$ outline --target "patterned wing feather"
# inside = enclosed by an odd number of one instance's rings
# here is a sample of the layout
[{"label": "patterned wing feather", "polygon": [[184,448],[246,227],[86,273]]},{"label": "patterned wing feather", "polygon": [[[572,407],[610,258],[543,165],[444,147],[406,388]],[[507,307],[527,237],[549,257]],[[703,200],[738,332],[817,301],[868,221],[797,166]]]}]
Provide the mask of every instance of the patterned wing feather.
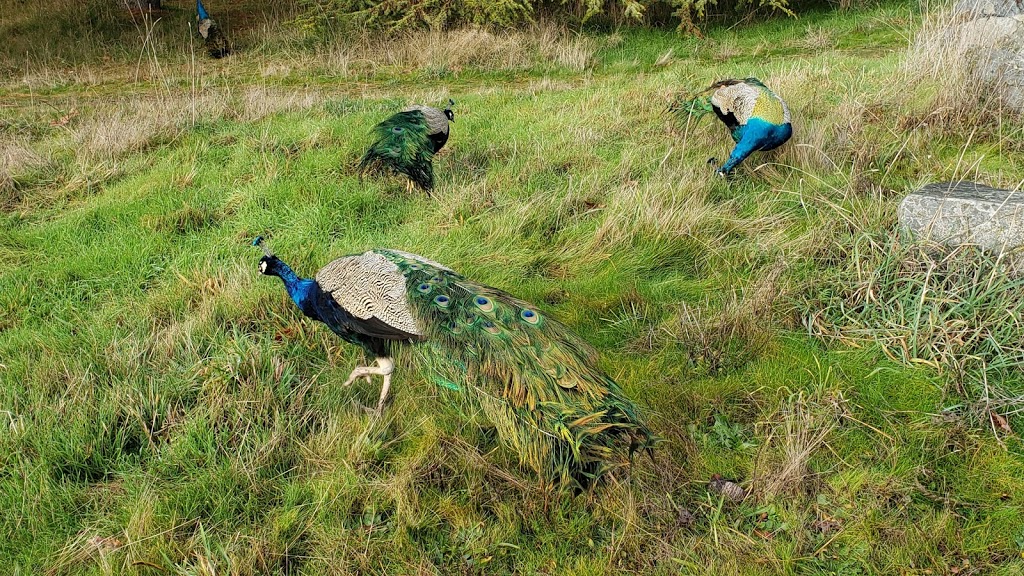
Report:
[{"label": "patterned wing feather", "polygon": [[433,186],[433,176],[432,163],[433,149],[429,139],[427,121],[422,112],[415,110],[394,114],[376,126],[373,131],[376,139],[361,159],[359,168],[361,172],[373,167],[385,167],[405,175],[423,189],[429,191]]},{"label": "patterned wing feather", "polygon": [[535,307],[500,290],[477,284],[415,255],[383,250],[377,252],[394,263],[406,278],[409,301],[425,332],[424,343],[416,347],[423,363],[428,366],[435,380],[447,388],[463,390],[461,397],[476,403],[496,428],[503,443],[519,455],[520,460],[549,482],[575,481],[583,486],[605,473],[628,462],[629,455],[637,448],[651,446],[655,438],[639,420],[636,407],[624,394],[617,384],[597,367],[597,353],[562,324],[540,312]]},{"label": "patterned wing feather", "polygon": [[402,112],[411,112],[418,111],[423,114],[427,127],[427,135],[446,134],[449,132],[449,122],[443,111],[433,107],[418,105],[414,105],[406,108]]},{"label": "patterned wing feather", "polygon": [[375,336],[396,339],[404,339],[413,336],[423,336],[424,332],[409,306],[406,294],[406,279],[397,266],[379,254],[367,252],[360,255],[342,257],[330,262],[317,273],[315,280],[323,291],[330,294],[335,302],[355,317],[372,325]]},{"label": "patterned wing feather", "polygon": [[780,125],[790,122],[790,116],[788,108],[779,96],[769,89],[759,79],[751,77],[741,80],[732,79],[719,81],[712,85],[713,91],[711,99],[712,105],[720,112],[719,116],[728,115],[733,115],[740,125],[745,125],[751,118],[756,117],[776,125]]}]

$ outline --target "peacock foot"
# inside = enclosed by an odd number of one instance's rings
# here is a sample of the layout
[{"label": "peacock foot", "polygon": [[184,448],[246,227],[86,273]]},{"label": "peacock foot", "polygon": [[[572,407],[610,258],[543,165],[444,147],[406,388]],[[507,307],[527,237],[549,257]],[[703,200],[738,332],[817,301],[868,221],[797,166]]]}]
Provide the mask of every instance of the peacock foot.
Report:
[{"label": "peacock foot", "polygon": [[348,387],[358,378],[364,378],[371,382],[371,376],[378,375],[383,377],[383,381],[380,396],[376,410],[376,413],[380,414],[389,391],[391,375],[394,369],[394,364],[392,359],[384,357],[377,357],[376,362],[377,366],[366,366],[354,368],[349,377],[343,384],[344,387]]}]

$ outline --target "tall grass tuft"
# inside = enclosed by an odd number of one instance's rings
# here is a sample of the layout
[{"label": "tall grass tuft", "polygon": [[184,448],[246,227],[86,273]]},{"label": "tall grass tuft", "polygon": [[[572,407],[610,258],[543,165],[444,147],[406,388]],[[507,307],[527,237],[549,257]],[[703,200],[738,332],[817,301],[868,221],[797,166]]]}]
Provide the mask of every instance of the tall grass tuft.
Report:
[{"label": "tall grass tuft", "polygon": [[982,408],[996,407],[1015,413],[1024,410],[1024,276],[1015,272],[1012,263],[969,244],[952,249],[924,245],[892,235],[882,236],[863,234],[856,237],[849,248],[856,265],[840,271],[817,294],[804,301],[808,328],[814,333],[849,346],[858,347],[878,343],[892,360],[913,365],[926,365],[950,377],[963,397]]}]

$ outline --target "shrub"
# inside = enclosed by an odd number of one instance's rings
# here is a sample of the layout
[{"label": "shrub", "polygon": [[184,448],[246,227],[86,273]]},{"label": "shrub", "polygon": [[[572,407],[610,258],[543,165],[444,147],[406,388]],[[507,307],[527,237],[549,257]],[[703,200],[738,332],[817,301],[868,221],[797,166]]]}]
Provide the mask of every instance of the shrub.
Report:
[{"label": "shrub", "polygon": [[413,28],[445,29],[469,25],[503,29],[518,27],[532,23],[538,14],[548,15],[580,23],[598,19],[618,24],[662,24],[672,20],[682,30],[695,30],[694,22],[707,16],[711,9],[733,13],[751,13],[761,9],[793,15],[789,0],[306,0],[304,21],[328,32],[338,32],[360,27],[395,30]]}]

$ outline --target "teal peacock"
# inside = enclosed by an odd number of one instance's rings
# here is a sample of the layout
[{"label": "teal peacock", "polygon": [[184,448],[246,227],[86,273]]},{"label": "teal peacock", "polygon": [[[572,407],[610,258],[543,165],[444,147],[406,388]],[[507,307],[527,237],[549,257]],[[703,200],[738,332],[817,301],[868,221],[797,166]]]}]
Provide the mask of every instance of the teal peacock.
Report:
[{"label": "teal peacock", "polygon": [[[673,110],[685,112],[698,118],[709,112],[714,112],[729,130],[735,145],[728,159],[717,171],[721,176],[730,173],[754,151],[767,151],[777,148],[790,139],[793,133],[789,108],[783,100],[756,78],[749,77],[744,79],[730,79],[720,80],[703,90],[693,99],[673,106]],[[708,163],[717,164],[715,159],[711,158]]]},{"label": "teal peacock", "polygon": [[198,31],[200,35],[204,40],[209,56],[216,59],[221,58],[230,54],[231,50],[230,44],[226,36],[216,22],[210,18],[201,0],[197,0],[197,11]]},{"label": "teal peacock", "polygon": [[450,123],[454,121],[453,100],[449,99],[449,104],[444,110],[422,105],[411,106],[379,123],[373,130],[375,140],[363,156],[358,168],[361,174],[372,168],[383,168],[403,174],[408,178],[407,188],[410,192],[414,183],[429,195],[434,185],[432,160],[434,155],[441,150],[448,141],[450,130]]},{"label": "teal peacock", "polygon": [[658,440],[640,418],[638,408],[609,376],[597,367],[597,353],[568,328],[533,305],[500,290],[471,281],[435,261],[397,250],[379,249],[342,257],[327,264],[312,278],[302,278],[268,250],[260,237],[253,242],[265,252],[259,263],[262,274],[280,277],[291,299],[306,316],[324,323],[343,340],[358,346],[375,359],[374,365],[356,367],[343,385],[348,386],[360,377],[382,376],[383,382],[376,410],[382,412],[394,372],[393,354],[398,347],[410,347],[416,360],[434,383],[475,407],[492,423],[502,444],[539,475],[544,485],[587,487],[607,473],[628,463],[636,450],[650,450]]}]

